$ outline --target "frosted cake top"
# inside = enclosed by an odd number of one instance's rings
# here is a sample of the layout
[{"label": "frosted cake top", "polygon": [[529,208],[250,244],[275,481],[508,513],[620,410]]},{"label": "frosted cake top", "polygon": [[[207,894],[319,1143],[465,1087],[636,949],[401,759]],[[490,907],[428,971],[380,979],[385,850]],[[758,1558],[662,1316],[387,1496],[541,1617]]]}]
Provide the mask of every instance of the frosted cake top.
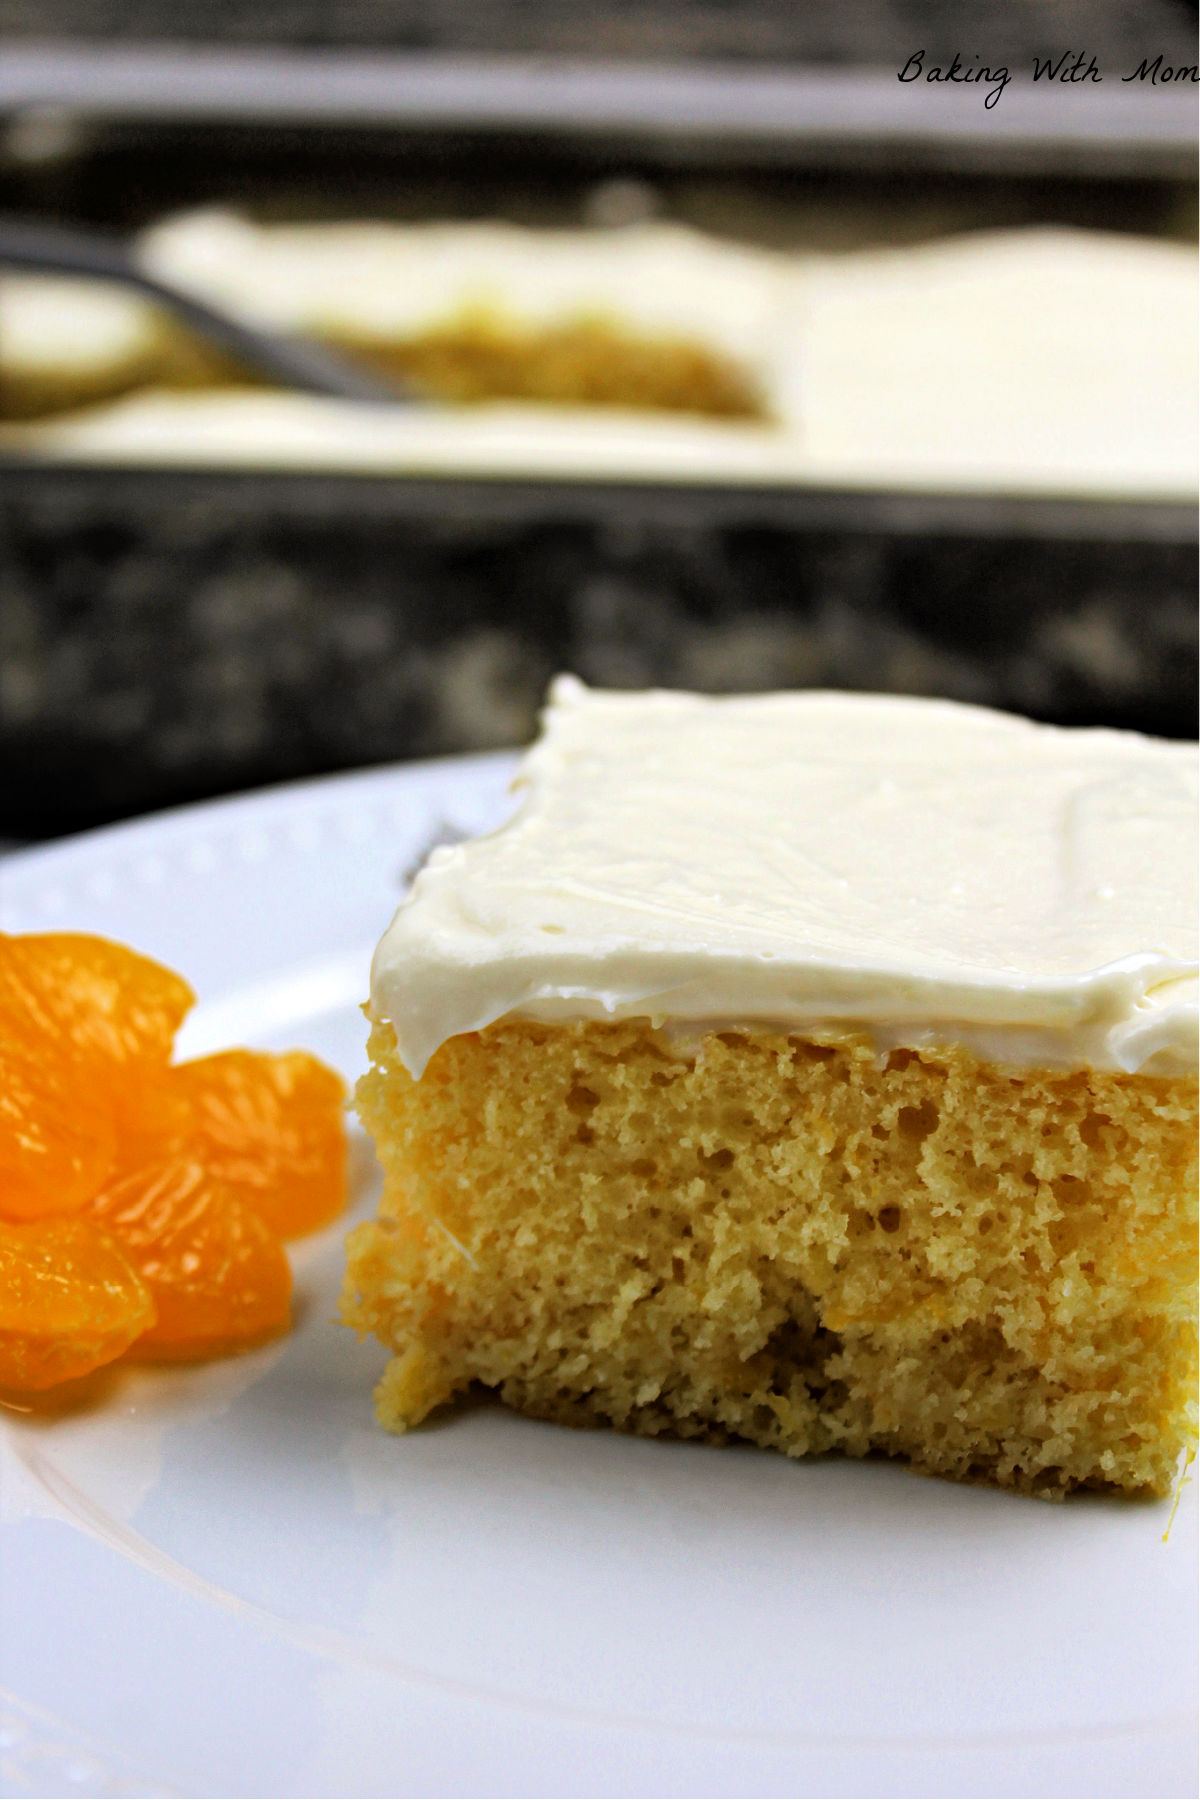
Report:
[{"label": "frosted cake top", "polygon": [[1197,766],[1195,747],[1106,730],[1065,730],[954,702],[814,692],[719,698],[664,692],[600,693],[562,676],[553,685],[542,734],[518,770],[519,809],[497,833],[431,855],[378,947],[372,970],[372,1008],[395,1025],[400,1056],[416,1076],[445,1038],[515,1016],[554,1021],[645,1016],[664,1024],[866,1028],[881,1046],[957,1044],[1016,1066],[1097,1066],[1173,1074],[1196,1066]]}]

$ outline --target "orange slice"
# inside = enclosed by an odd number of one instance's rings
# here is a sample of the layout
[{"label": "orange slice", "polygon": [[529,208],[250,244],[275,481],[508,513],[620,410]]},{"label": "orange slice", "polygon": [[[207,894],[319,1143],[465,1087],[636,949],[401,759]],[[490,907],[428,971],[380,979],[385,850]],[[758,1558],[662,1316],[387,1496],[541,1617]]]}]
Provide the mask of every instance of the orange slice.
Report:
[{"label": "orange slice", "polygon": [[112,1234],[139,1273],[156,1302],[157,1322],[138,1340],[137,1353],[172,1360],[201,1359],[247,1348],[286,1331],[290,1324],[291,1271],[282,1245],[253,1209],[243,1203],[193,1157],[175,1155],[119,1177],[93,1203],[88,1216]]},{"label": "orange slice", "polygon": [[82,1376],[119,1356],[155,1321],[155,1304],[146,1286],[116,1242],[92,1221],[80,1218],[61,1218],[20,1225],[0,1224],[0,1386],[27,1391],[43,1389]]},{"label": "orange slice", "polygon": [[301,1235],[329,1222],[344,1208],[347,1196],[346,1144],[343,1117],[345,1088],[337,1074],[304,1051],[280,1055],[234,1050],[180,1065],[169,1073],[176,1094],[186,1097],[193,1119],[192,1151],[219,1179],[256,1210],[273,1231],[286,1238]]}]

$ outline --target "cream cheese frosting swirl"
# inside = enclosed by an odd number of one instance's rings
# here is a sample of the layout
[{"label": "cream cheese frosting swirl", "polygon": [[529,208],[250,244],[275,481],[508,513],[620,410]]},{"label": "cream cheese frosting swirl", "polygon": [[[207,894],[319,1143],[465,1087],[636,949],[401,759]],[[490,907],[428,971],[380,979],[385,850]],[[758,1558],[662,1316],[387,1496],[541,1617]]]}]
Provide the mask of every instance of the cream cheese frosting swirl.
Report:
[{"label": "cream cheese frosting swirl", "polygon": [[416,1077],[445,1039],[513,1016],[555,1021],[648,1017],[678,1035],[712,1026],[867,1031],[880,1047],[960,1045],[1011,1066],[1090,1066],[1173,1075],[1197,1066],[1197,763],[1195,747],[1102,729],[1059,729],[955,702],[814,692],[714,698],[672,692],[599,693],[563,676],[553,684],[542,735],[517,772],[518,811],[494,834],[431,855],[378,947],[372,970],[372,1010],[394,1024],[400,1057]]}]

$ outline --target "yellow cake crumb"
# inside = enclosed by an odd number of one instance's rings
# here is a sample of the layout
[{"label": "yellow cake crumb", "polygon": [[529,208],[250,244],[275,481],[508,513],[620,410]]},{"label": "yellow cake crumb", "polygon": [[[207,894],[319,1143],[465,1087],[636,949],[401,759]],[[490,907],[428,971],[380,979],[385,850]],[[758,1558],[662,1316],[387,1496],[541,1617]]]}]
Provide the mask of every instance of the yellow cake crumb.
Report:
[{"label": "yellow cake crumb", "polygon": [[1139,1074],[1002,1069],[962,1051],[876,1053],[865,1036],[821,1039],[761,1030],[707,1032],[685,1049],[641,1019],[618,1024],[506,1022],[446,1040],[418,1083],[398,1061],[391,1025],[376,1022],[358,1102],[387,1174],[380,1217],[351,1233],[343,1318],[396,1352],[376,1398],[382,1423],[401,1430],[476,1383],[534,1417],[707,1440],[743,1439],[793,1455],[890,1453],[931,1474],[983,1480],[1056,1499],[1079,1485],[1165,1495],[1195,1428],[1196,1081]]},{"label": "yellow cake crumb", "polygon": [[[763,421],[771,415],[753,375],[723,352],[686,337],[646,337],[603,318],[576,318],[535,330],[522,328],[484,314],[464,313],[426,331],[403,337],[371,337],[342,330],[314,332],[314,336],[432,399],[454,404],[513,399],[554,405],[615,407]],[[261,385],[253,373],[168,320],[154,320],[146,325],[137,355],[100,368],[7,370],[0,360],[0,419],[32,419],[111,399],[148,387],[186,390]]]}]

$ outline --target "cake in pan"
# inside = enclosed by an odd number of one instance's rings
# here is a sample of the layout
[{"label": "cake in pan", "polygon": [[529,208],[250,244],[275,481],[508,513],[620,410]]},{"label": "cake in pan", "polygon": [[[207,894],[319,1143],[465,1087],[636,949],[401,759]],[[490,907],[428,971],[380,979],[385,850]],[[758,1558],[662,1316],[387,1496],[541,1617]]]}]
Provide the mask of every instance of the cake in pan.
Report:
[{"label": "cake in pan", "polygon": [[496,222],[265,225],[214,210],[171,218],[141,235],[136,252],[149,273],[270,329],[312,335],[366,358],[430,404],[372,407],[259,388],[136,298],[69,288],[18,275],[0,279],[0,434],[0,451],[86,462],[181,463],[538,479],[614,479],[1157,499],[1191,502],[1196,494],[1196,257],[1190,246],[1111,233],[1045,228],[977,232],[905,247],[826,254],[759,249],[658,220],[609,229],[541,229]]},{"label": "cake in pan", "polygon": [[[216,209],[169,218],[140,237],[136,257],[149,274],[273,330],[308,335],[352,351],[423,398],[456,404],[501,398],[561,405],[614,406],[735,418],[764,418],[787,331],[792,268],[787,257],[716,240],[681,225],[649,222],[614,230],[536,229],[496,222],[395,224],[366,222],[264,226]],[[139,356],[113,357],[114,321],[98,321],[87,287],[71,282],[58,303],[78,309],[75,341],[95,344],[97,366],[85,383],[77,351],[68,358],[82,401],[139,387],[204,388],[246,384],[246,374],[136,297],[120,297],[127,336],[137,340]],[[8,416],[29,416],[62,408],[65,372],[54,358],[54,333],[36,330],[36,315],[56,290],[54,282],[27,278],[11,287],[13,321],[23,327],[0,362],[8,377]]]},{"label": "cake in pan", "polygon": [[1196,761],[1194,748],[1103,730],[1062,730],[947,702],[817,693],[730,698],[590,692],[565,677],[555,685],[543,735],[520,770],[516,816],[492,836],[433,853],[381,942],[372,968],[371,1064],[358,1098],[387,1174],[380,1216],[351,1234],[344,1318],[394,1351],[377,1397],[380,1421],[400,1430],[477,1383],[535,1417],[815,1452],[895,1454],[919,1470],[1057,1497],[1079,1485],[1164,1494],[1194,1427],[1196,1154]]}]

